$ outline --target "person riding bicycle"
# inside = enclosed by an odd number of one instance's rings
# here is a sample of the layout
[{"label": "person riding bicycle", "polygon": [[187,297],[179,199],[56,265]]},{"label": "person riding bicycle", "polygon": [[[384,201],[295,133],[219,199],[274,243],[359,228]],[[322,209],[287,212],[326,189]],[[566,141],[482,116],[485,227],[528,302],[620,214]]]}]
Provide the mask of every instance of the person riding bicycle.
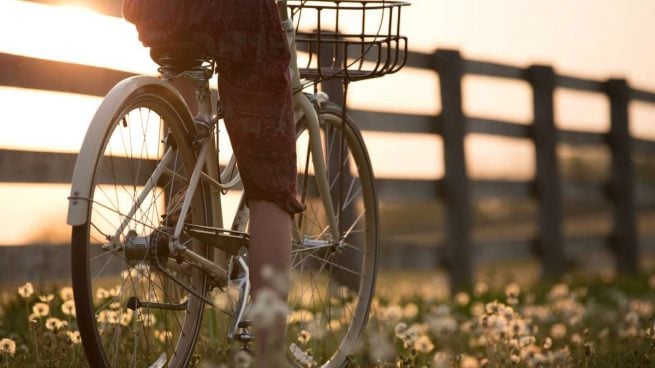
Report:
[{"label": "person riding bicycle", "polygon": [[[295,131],[289,70],[290,54],[285,32],[282,28],[278,9],[275,0],[123,0],[123,17],[136,26],[141,42],[148,47],[179,42],[192,42],[203,48],[215,61],[220,78],[219,94],[222,104],[225,122],[238,164],[250,212],[250,262],[252,290],[255,299],[260,291],[272,287],[271,282],[260,273],[269,264],[277,274],[287,275],[291,261],[291,221],[293,214],[303,211],[303,206],[295,198],[296,174]],[[278,321],[272,326],[255,326],[257,338],[257,358],[259,365],[271,367],[284,365],[284,331],[287,318],[278,315]],[[277,296],[286,303],[286,291],[277,290]]]}]

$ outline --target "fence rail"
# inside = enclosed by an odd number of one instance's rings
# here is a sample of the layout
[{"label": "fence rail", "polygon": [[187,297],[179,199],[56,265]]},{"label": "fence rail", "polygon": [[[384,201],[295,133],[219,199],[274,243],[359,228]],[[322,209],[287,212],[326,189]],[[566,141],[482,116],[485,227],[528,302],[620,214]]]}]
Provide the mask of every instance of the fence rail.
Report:
[{"label": "fence rail", "polygon": [[[655,93],[631,88],[625,80],[615,79],[600,81],[557,74],[551,66],[537,65],[524,68],[476,60],[466,60],[456,50],[439,50],[434,53],[409,52],[407,66],[432,70],[439,75],[442,112],[438,115],[397,114],[355,110],[350,112],[362,130],[437,134],[443,137],[445,176],[438,180],[379,179],[377,184],[382,200],[406,201],[440,199],[446,209],[445,240],[439,259],[450,271],[452,289],[456,289],[471,284],[477,247],[472,240],[472,203],[484,197],[533,198],[538,205],[537,239],[527,239],[527,243],[536,245],[522,251],[539,256],[545,276],[554,277],[565,271],[568,262],[566,244],[572,240],[563,238],[563,199],[572,196],[603,198],[613,204],[613,228],[609,237],[615,257],[616,268],[622,272],[638,271],[639,243],[636,222],[637,211],[635,173],[633,158],[634,153],[655,153],[655,141],[631,138],[629,131],[628,104],[632,101],[655,103]],[[118,81],[133,74],[104,68],[51,61],[0,53],[0,85],[102,96]],[[471,180],[466,165],[464,139],[469,132],[531,140],[535,148],[536,176],[527,181]],[[467,74],[526,81],[533,91],[533,122],[529,125],[465,115],[462,106],[462,79]],[[601,133],[557,129],[554,122],[554,106],[553,93],[557,87],[605,94],[610,99],[610,131]],[[75,158],[73,154],[0,150],[0,182],[68,183]],[[610,179],[607,183],[573,183],[562,180],[556,149],[558,144],[607,146],[612,158]],[[327,85],[331,95],[338,101],[340,90],[339,85]],[[648,193],[653,189],[642,185],[639,191]],[[421,249],[416,251],[434,254],[434,250]]]}]

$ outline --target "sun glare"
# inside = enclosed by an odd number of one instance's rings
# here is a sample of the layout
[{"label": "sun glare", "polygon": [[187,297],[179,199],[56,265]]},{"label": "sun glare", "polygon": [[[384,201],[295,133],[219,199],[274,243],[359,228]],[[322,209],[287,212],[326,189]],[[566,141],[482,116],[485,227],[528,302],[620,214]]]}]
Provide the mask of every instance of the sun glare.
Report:
[{"label": "sun glare", "polygon": [[0,52],[45,59],[104,67],[144,74],[153,74],[156,70],[155,64],[149,58],[147,49],[140,44],[134,26],[119,18],[101,15],[81,6],[52,6],[14,0],[2,0],[0,4],[0,34],[6,35],[0,38]]},{"label": "sun glare", "polygon": [[[2,130],[0,137],[0,147],[11,149],[21,149],[37,151],[66,152],[78,152],[84,135],[101,99],[96,97],[65,93],[6,87],[0,87],[0,99],[3,103],[0,118]],[[38,117],[28,111],[38,106]]]}]

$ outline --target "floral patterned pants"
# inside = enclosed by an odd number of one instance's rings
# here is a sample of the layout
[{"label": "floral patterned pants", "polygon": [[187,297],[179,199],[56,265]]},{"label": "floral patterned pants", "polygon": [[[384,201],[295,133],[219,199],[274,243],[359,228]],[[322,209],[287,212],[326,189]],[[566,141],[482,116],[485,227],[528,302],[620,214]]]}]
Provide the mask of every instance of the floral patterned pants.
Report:
[{"label": "floral patterned pants", "polygon": [[273,202],[290,214],[302,211],[303,207],[295,198],[296,174],[295,131],[290,83],[289,66],[290,57],[286,35],[282,28],[278,10],[274,0],[123,0],[123,16],[136,25],[140,40],[147,46],[178,41],[194,42],[202,45],[216,60],[220,79],[219,90],[227,129],[237,160],[247,199]]}]

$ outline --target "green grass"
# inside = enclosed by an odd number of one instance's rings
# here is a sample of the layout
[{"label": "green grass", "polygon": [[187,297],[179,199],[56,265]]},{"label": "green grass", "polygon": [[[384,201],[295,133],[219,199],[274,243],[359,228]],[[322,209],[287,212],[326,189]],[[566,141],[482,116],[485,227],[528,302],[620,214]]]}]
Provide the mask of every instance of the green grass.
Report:
[{"label": "green grass", "polygon": [[[655,277],[647,274],[625,277],[570,275],[557,282],[531,282],[526,270],[490,269],[478,277],[481,281],[470,290],[451,297],[446,291],[443,274],[414,272],[382,273],[367,330],[361,347],[350,363],[351,367],[633,367],[655,366],[655,339],[652,320],[655,315]],[[16,343],[16,351],[13,355],[0,353],[0,367],[80,367],[86,365],[81,346],[75,338],[76,323],[74,317],[61,310],[67,295],[61,295],[61,288],[40,290],[25,299],[14,290],[0,298],[5,301],[0,307],[0,339],[10,339]],[[198,366],[211,367],[230,366],[238,347],[223,344],[205,334],[200,341],[194,361]],[[48,315],[28,324],[28,318],[36,302],[50,305]],[[50,317],[66,322],[57,328],[49,329],[45,322]],[[41,301],[38,297],[53,294],[52,300]],[[511,280],[521,280],[517,285]]]}]

